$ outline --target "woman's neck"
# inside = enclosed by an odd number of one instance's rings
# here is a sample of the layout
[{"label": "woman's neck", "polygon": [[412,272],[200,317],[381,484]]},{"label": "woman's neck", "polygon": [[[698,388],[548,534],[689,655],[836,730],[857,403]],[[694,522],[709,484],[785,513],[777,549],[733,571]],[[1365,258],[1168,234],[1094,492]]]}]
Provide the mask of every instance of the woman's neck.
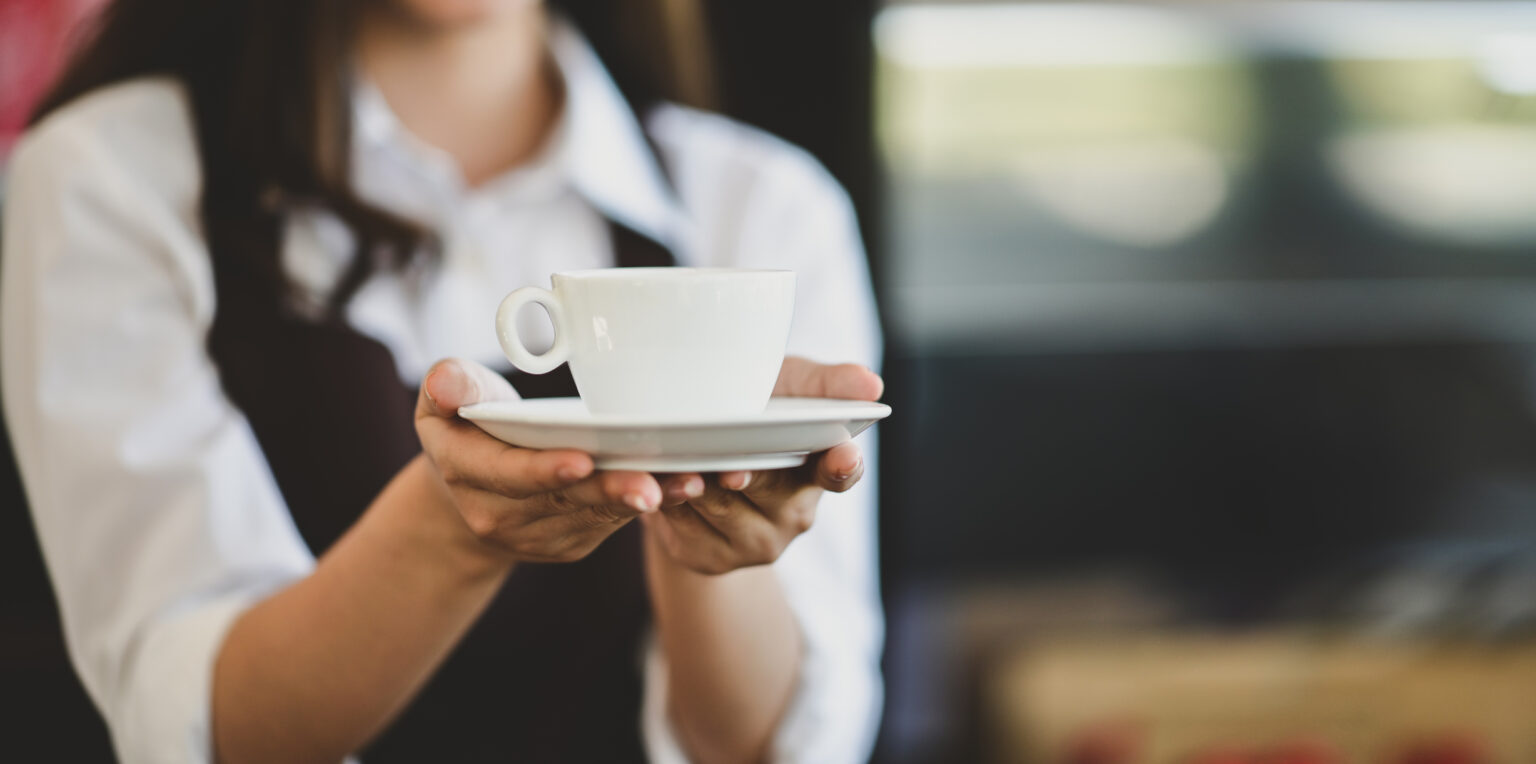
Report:
[{"label": "woman's neck", "polygon": [[475,25],[447,29],[426,27],[395,12],[383,11],[364,15],[356,45],[359,69],[379,89],[403,125],[416,137],[452,155],[470,186],[479,184],[530,159],[541,148],[561,109],[561,88],[544,43],[545,20],[541,4],[529,3],[527,7]]}]

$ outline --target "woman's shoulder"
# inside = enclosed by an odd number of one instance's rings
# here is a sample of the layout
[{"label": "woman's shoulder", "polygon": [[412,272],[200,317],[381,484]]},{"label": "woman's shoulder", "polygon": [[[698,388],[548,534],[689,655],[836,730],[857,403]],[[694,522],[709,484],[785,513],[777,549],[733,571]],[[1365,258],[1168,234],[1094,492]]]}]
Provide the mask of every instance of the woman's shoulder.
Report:
[{"label": "woman's shoulder", "polygon": [[772,199],[803,204],[845,203],[846,194],[830,173],[809,152],[767,132],[721,115],[673,104],[666,104],[652,111],[647,120],[648,130],[660,148],[685,195],[691,185],[708,196],[723,194],[751,195],[758,204]]},{"label": "woman's shoulder", "polygon": [[12,183],[46,182],[57,192],[68,192],[80,184],[129,179],[135,191],[186,201],[195,199],[199,186],[197,157],[186,96],[180,84],[168,77],[141,77],[98,88],[59,107],[23,134],[12,157]]},{"label": "woman's shoulder", "polygon": [[[139,276],[158,284],[167,279],[184,298],[191,314],[206,322],[212,314],[212,275],[202,244],[197,212],[201,188],[201,174],[186,99],[179,84],[168,78],[141,78],[93,90],[50,113],[21,137],[6,169],[5,220],[7,270],[26,266],[40,278],[45,274],[112,273],[120,282]],[[69,267],[53,267],[45,263],[67,261]]]}]

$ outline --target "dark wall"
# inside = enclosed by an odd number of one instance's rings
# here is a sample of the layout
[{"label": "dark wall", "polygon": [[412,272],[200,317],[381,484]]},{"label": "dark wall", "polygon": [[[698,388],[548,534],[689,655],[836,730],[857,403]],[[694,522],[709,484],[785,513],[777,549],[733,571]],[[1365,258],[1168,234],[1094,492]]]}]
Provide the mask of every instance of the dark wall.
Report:
[{"label": "dark wall", "polygon": [[[871,123],[871,70],[873,58],[871,23],[876,7],[874,0],[787,0],[769,3],[710,0],[706,3],[714,46],[721,111],[803,147],[816,156],[848,190],[859,213],[865,236],[872,252],[878,249],[877,178]],[[880,258],[873,258],[877,272]]]}]

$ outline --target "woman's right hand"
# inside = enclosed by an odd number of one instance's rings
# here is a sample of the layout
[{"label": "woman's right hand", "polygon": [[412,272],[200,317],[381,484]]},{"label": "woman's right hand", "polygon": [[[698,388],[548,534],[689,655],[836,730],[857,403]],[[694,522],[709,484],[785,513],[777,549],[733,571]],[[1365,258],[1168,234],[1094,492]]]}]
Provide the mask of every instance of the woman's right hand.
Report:
[{"label": "woman's right hand", "polygon": [[638,515],[655,511],[662,502],[662,489],[653,476],[645,472],[596,471],[590,455],[574,450],[534,451],[505,444],[456,415],[459,408],[476,402],[517,398],[517,393],[504,378],[481,365],[452,358],[436,363],[423,380],[415,414],[416,429],[427,459],[445,495],[461,519],[474,548],[509,562],[571,562],[584,558],[613,533]]}]

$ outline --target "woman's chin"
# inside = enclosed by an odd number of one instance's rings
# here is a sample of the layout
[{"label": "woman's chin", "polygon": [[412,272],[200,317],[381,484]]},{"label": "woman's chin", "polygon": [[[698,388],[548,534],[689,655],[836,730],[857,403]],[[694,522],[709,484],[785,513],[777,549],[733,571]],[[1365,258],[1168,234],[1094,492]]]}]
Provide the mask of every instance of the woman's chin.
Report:
[{"label": "woman's chin", "polygon": [[394,0],[396,6],[408,14],[416,21],[424,25],[441,28],[451,28],[477,25],[514,13],[523,12],[542,5],[541,0]]}]

